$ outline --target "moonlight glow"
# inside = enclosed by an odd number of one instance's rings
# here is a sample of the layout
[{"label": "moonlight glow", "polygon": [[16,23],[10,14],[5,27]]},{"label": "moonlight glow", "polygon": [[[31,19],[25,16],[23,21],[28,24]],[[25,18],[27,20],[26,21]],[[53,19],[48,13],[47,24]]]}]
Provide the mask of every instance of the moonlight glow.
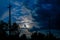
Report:
[{"label": "moonlight glow", "polygon": [[[38,23],[36,21],[34,22],[35,19],[31,16],[36,14],[38,16],[35,12],[37,10],[34,10],[38,8],[36,8],[32,10],[27,8],[29,5],[25,6],[24,3],[25,2],[21,2],[15,1],[16,2],[11,1],[11,5],[12,3],[15,7],[14,6],[11,10],[11,16],[12,20],[11,18],[12,22],[16,21],[14,22],[18,23],[20,28],[25,28],[31,29],[33,26],[37,26],[38,28]],[[6,19],[7,18],[8,20],[9,12],[7,10],[2,17],[3,19],[2,20]],[[34,3],[36,4],[35,1]],[[30,6],[32,6],[31,4]],[[24,27],[24,26],[25,26],[26,27]]]},{"label": "moonlight glow", "polygon": [[[28,29],[32,28],[33,25],[31,24],[32,22],[32,20],[29,20],[28,17],[25,17],[23,20],[23,22],[22,20],[19,26],[19,27],[24,28],[30,28]],[[33,22],[33,24],[34,24],[34,23]],[[24,27],[24,25],[25,25],[25,26]]]}]

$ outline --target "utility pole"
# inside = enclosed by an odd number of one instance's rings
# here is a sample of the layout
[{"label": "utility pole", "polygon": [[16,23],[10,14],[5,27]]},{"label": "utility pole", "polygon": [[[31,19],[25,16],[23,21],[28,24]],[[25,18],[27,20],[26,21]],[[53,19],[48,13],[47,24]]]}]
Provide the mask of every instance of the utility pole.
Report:
[{"label": "utility pole", "polygon": [[9,8],[8,6],[9,10],[9,35],[11,35],[11,7],[12,7],[9,2]]}]

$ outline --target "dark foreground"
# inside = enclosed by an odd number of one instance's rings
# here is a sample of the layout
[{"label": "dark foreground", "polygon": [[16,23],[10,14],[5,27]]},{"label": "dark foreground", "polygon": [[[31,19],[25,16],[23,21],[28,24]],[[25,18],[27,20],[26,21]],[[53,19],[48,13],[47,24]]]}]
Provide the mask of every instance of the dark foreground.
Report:
[{"label": "dark foreground", "polygon": [[[31,38],[27,38],[25,34],[23,34],[20,38],[19,35],[20,33],[18,29],[19,26],[15,23],[12,23],[14,24],[10,27],[9,28],[9,24],[2,21],[0,23],[0,40],[60,40],[60,38],[58,38],[55,36],[50,32],[46,35],[42,34],[43,33],[38,33],[36,32],[32,33]],[[10,34],[12,32],[16,34],[13,35],[9,34],[9,36],[6,31],[9,31]]]},{"label": "dark foreground", "polygon": [[18,34],[14,35],[9,35],[8,37],[5,33],[1,33],[0,31],[0,40],[60,40],[60,38],[55,38],[57,37],[53,36],[54,35],[50,33],[46,35],[45,35],[41,33],[38,33],[36,32],[31,35],[31,38],[27,38],[25,34],[23,34],[20,38]]}]

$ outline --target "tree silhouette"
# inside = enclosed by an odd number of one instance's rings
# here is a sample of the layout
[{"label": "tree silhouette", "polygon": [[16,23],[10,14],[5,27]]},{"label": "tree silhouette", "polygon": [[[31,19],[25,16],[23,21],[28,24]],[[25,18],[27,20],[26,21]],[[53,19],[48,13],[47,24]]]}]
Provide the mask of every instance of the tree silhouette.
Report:
[{"label": "tree silhouette", "polygon": [[55,38],[54,35],[51,33],[50,33],[46,36],[46,40],[54,40],[55,39],[56,40],[56,36]]},{"label": "tree silhouette", "polygon": [[31,40],[37,40],[37,32],[36,32],[31,35]]},{"label": "tree silhouette", "polygon": [[[19,33],[20,33],[18,29],[19,26],[15,23],[14,22],[11,28],[11,34],[13,35],[7,36],[7,33],[6,32],[9,26],[8,24],[3,21],[0,21],[0,40],[28,40],[30,39],[27,39],[26,35],[24,33],[19,39]],[[41,33],[36,31],[37,32],[32,33],[31,38],[30,40],[56,40],[60,40],[60,38],[56,38],[50,31],[48,35],[47,33],[46,37],[45,35]]]},{"label": "tree silhouette", "polygon": [[20,38],[20,40],[27,40],[27,38],[25,34],[23,34]]},{"label": "tree silhouette", "polygon": [[11,30],[14,31],[18,30],[18,25],[15,23],[13,23],[12,28]]},{"label": "tree silhouette", "polygon": [[31,36],[31,40],[44,40],[45,36],[44,34],[35,32],[35,34],[34,32]]},{"label": "tree silhouette", "polygon": [[6,24],[5,22],[1,20],[0,23],[0,39],[2,40],[6,38],[7,34],[6,35],[6,30],[5,30],[7,22]]},{"label": "tree silhouette", "polygon": [[38,33],[38,40],[45,40],[45,35],[41,33]]},{"label": "tree silhouette", "polygon": [[11,28],[11,32],[10,39],[14,39],[13,40],[17,39],[18,40],[19,38],[19,32],[18,28],[19,26],[15,23],[14,22]]}]

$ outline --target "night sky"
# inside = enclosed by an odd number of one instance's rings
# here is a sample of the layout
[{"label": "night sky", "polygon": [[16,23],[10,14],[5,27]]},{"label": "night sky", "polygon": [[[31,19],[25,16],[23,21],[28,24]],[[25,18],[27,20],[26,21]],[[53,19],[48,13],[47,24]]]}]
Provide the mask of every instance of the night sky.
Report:
[{"label": "night sky", "polygon": [[[19,27],[24,28],[24,25],[26,25],[26,28],[28,28],[29,29],[29,31],[25,30],[25,32],[27,32],[27,34],[33,31],[40,31],[40,32],[45,33],[45,34],[48,33],[49,24],[51,29],[51,31],[55,36],[60,37],[60,31],[59,30],[60,30],[60,1],[59,0],[0,0],[0,20],[3,20],[4,22],[8,22],[9,19],[8,19],[9,17],[8,16],[9,16],[9,9],[8,9],[8,6],[9,6],[9,1],[12,6],[12,8],[11,8],[11,19],[13,24],[15,22],[19,24]],[[22,31],[24,31],[23,29]],[[50,18],[50,21],[49,21]],[[50,23],[50,24],[49,23]]]}]

